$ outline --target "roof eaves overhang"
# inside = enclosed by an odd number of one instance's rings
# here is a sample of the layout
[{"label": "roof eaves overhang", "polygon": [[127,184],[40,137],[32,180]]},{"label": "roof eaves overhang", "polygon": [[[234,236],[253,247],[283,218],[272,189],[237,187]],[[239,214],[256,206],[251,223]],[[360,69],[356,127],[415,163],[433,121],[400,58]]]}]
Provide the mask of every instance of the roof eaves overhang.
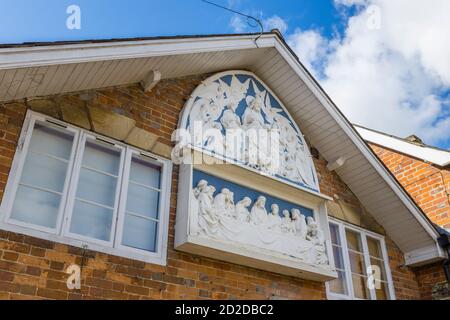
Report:
[{"label": "roof eaves overhang", "polygon": [[438,244],[439,233],[435,226],[417,205],[405,189],[401,186],[393,175],[371,149],[365,140],[351,123],[339,109],[313,76],[303,65],[297,56],[282,38],[277,37],[276,48],[296,71],[305,83],[321,102],[328,111],[369,162],[383,178],[425,230],[435,242],[435,244],[425,248],[421,248],[405,254],[406,265],[421,265],[425,262],[438,260],[445,257],[445,253]]},{"label": "roof eaves overhang", "polygon": [[421,144],[416,144],[405,140],[398,137],[360,126],[354,125],[359,133],[364,139],[366,141],[389,149],[412,157],[428,163],[434,164],[440,167],[445,167],[450,165],[450,151],[427,145]]},{"label": "roof eaves overhang", "polygon": [[[430,240],[426,246],[405,250],[400,246],[405,255],[407,264],[416,265],[444,257],[444,253],[436,242],[439,235],[437,231],[406,192],[371,150],[364,140],[331,100],[313,77],[301,63],[295,54],[277,33],[264,33],[255,44],[255,39],[259,34],[227,35],[200,37],[176,37],[133,40],[101,41],[64,44],[50,44],[45,46],[29,45],[11,46],[0,48],[0,70],[19,68],[34,68],[43,66],[56,65],[79,64],[100,61],[172,56],[233,51],[237,54],[243,50],[273,48],[303,82],[326,110],[342,131],[351,141],[358,150],[382,178],[409,212],[420,225],[423,231],[428,235]],[[391,238],[399,240],[400,235],[391,234]],[[265,82],[270,86],[270,80]],[[328,162],[334,160],[327,158]],[[302,123],[298,124],[302,129]]]},{"label": "roof eaves overhang", "polygon": [[274,33],[264,33],[255,41],[258,34],[244,34],[234,35],[175,37],[152,38],[140,40],[131,39],[104,41],[88,41],[72,42],[68,44],[63,43],[50,43],[44,46],[38,45],[20,45],[0,47],[0,54],[2,58],[0,62],[0,69],[9,69],[44,66],[57,64],[80,63],[96,61],[127,59],[146,57],[154,57],[170,55],[181,55],[193,53],[199,53],[246,49],[275,47],[277,41]]}]

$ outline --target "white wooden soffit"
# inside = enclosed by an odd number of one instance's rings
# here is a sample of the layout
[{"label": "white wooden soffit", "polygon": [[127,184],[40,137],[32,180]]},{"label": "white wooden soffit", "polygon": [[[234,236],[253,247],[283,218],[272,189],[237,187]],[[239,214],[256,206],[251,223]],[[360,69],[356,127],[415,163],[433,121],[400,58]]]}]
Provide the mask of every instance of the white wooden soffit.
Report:
[{"label": "white wooden soffit", "polygon": [[[0,101],[10,94],[16,99],[31,96],[53,94],[141,82],[148,77],[151,70],[159,70],[162,79],[201,73],[208,73],[240,68],[254,72],[273,90],[293,116],[302,131],[358,197],[366,208],[383,227],[404,253],[408,264],[420,264],[443,258],[444,254],[436,241],[438,233],[406,193],[376,157],[354,128],[336,107],[277,34],[262,34],[255,47],[254,35],[214,36],[107,42],[99,43],[81,43],[58,45],[5,47],[0,49]],[[33,88],[19,82],[33,74],[34,70],[42,71],[44,77],[48,76],[50,80],[41,85],[46,88]],[[69,74],[75,70],[89,79],[71,79]],[[90,64],[96,64],[101,76],[104,81],[97,81],[96,72],[91,70]],[[114,65],[122,72],[108,74]],[[122,71],[134,70],[131,74]],[[33,90],[24,90],[28,86]]]}]

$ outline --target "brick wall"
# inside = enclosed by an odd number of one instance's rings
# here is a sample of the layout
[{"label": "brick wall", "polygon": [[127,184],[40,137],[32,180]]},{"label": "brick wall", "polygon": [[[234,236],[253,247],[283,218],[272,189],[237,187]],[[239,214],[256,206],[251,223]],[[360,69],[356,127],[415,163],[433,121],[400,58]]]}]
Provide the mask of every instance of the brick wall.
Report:
[{"label": "brick wall", "polygon": [[443,168],[386,148],[373,144],[369,144],[373,150],[395,176],[399,182],[413,198],[427,216],[435,223],[442,227],[450,230],[450,168]]},{"label": "brick wall", "polygon": [[[178,252],[173,250],[178,168],[174,166],[170,214],[168,259],[166,267],[146,263],[90,251],[83,253],[81,249],[0,230],[0,299],[181,299],[268,299],[273,298],[306,299],[326,299],[324,284],[285,276]],[[0,104],[0,199],[2,197],[26,110],[30,108],[96,130],[92,117],[83,122],[77,115],[84,114],[91,108],[103,109],[110,116],[120,116],[134,120],[133,126],[144,131],[157,139],[148,149],[167,156],[170,144],[171,133],[176,128],[179,114],[187,98],[205,76],[162,81],[151,93],[143,93],[138,86],[117,87],[73,94]],[[387,238],[389,257],[398,299],[415,299],[420,298],[417,277],[413,271],[403,266],[402,254],[395,244]],[[341,200],[354,206],[360,206],[358,200],[336,174],[327,171],[325,161],[319,157],[315,162],[320,178],[321,191],[330,196],[337,195]],[[67,275],[64,271],[72,263],[82,264],[82,290],[68,290],[66,286]]]},{"label": "brick wall", "polygon": [[[381,146],[373,144],[369,144],[372,149],[394,175],[399,182],[412,197],[416,203],[429,218],[433,222],[442,227],[450,231],[450,168],[443,168]],[[434,264],[425,266],[417,269],[416,273],[422,299],[431,299],[434,285],[447,282],[441,262]]]}]

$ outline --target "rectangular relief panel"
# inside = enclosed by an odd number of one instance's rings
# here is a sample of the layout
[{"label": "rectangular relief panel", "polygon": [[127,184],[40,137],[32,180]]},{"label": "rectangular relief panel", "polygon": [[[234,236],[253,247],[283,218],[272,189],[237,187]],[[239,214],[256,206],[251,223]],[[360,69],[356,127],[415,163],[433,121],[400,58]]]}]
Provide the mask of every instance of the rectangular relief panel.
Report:
[{"label": "rectangular relief panel", "polygon": [[[270,184],[275,182],[268,177],[265,185],[261,185],[261,176],[255,174],[254,182],[247,174],[244,179],[239,173],[241,169],[231,165],[194,166],[183,164],[180,168],[178,201],[177,208],[175,249],[182,251],[281,274],[319,281],[325,281],[337,277],[330,249],[329,233],[325,205],[326,199],[301,195],[302,191],[294,188],[286,188],[286,197],[280,197],[280,193],[271,192]],[[223,170],[230,171],[229,175],[223,175]],[[292,193],[299,193],[298,197]]]}]

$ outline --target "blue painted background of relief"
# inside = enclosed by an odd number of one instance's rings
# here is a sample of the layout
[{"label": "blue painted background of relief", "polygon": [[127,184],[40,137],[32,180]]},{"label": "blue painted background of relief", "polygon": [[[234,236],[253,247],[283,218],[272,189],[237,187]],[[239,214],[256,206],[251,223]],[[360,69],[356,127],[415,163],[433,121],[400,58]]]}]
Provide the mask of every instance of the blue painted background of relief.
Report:
[{"label": "blue painted background of relief", "polygon": [[[297,134],[297,139],[298,143],[308,150],[308,146],[305,146],[303,140],[300,136],[302,135],[293,123],[288,115],[278,101],[261,82],[251,75],[245,74],[234,74],[235,77],[242,83],[249,79],[255,84],[260,91],[267,90],[272,108],[279,109],[279,114],[288,120],[290,125]],[[292,180],[279,174],[272,175],[277,178],[294,184],[316,192],[319,192],[318,188],[304,183]],[[235,112],[242,120],[245,111],[247,107],[247,103],[244,97],[239,104]],[[219,79],[230,86],[233,75],[227,75],[212,82],[219,83]],[[250,84],[246,96],[256,97],[254,86]],[[237,159],[230,159],[224,155],[218,155],[220,156],[232,161],[232,162],[247,166],[250,165]],[[265,113],[262,109],[261,111],[265,124],[270,124]],[[310,168],[315,185],[318,185],[315,174],[314,169]],[[186,128],[190,128],[191,116],[190,114],[187,119]],[[225,111],[225,107],[219,118],[214,122],[220,123]],[[222,133],[225,137],[225,131],[223,128]],[[194,102],[201,98],[197,96]],[[203,146],[205,150],[208,150],[207,146]]]},{"label": "blue painted background of relief", "polygon": [[234,193],[234,200],[235,204],[241,200],[245,197],[249,197],[252,201],[252,203],[249,208],[251,208],[258,197],[262,195],[267,198],[266,205],[266,209],[269,214],[271,211],[271,205],[274,203],[278,205],[280,209],[280,216],[282,216],[283,210],[288,210],[289,212],[294,208],[298,209],[306,217],[310,216],[314,217],[313,210],[308,208],[297,205],[289,202],[249,188],[241,186],[237,184],[217,177],[197,170],[193,170],[193,187],[197,186],[199,181],[203,179],[204,180],[208,181],[208,185],[213,185],[216,189],[216,193],[213,195],[215,196],[220,193],[223,188],[227,188]]}]

